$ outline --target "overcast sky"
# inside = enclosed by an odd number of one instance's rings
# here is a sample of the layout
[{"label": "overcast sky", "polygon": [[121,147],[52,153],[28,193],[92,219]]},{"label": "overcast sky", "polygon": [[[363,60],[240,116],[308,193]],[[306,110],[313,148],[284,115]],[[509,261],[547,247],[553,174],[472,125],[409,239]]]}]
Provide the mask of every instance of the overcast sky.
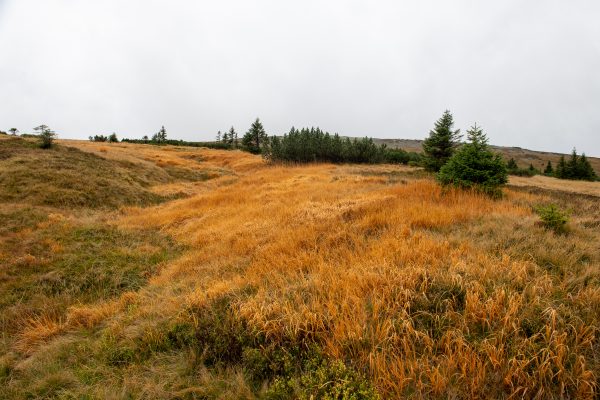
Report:
[{"label": "overcast sky", "polygon": [[316,126],[343,135],[388,138],[424,138],[445,109],[453,111],[457,127],[464,130],[475,121],[483,126],[493,144],[566,152],[573,148],[600,157],[600,2],[596,0],[462,1],[242,0],[197,1],[187,0],[0,0],[0,130],[16,127],[25,132],[44,122],[65,138],[85,138],[89,135],[116,132],[121,137],[152,135],[164,124],[171,139],[208,140],[232,125],[240,132],[245,132],[254,118],[260,116],[269,134],[283,134],[292,126]]}]

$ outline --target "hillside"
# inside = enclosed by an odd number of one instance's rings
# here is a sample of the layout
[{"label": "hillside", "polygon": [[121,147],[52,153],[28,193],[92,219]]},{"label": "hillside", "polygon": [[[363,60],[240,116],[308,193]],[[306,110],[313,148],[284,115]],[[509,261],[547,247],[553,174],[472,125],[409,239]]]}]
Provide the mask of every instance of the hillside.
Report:
[{"label": "hillside", "polygon": [[[391,165],[267,165],[260,157],[241,152],[184,147],[61,141],[56,149],[44,151],[21,139],[0,138],[0,398],[280,399],[285,398],[577,398],[597,398],[600,371],[600,185],[549,179],[513,180],[500,201],[463,191],[443,191],[422,169]],[[551,203],[571,210],[570,233],[561,237],[541,227],[532,207]]]},{"label": "hillside", "polygon": [[[519,167],[526,168],[531,164],[538,169],[543,170],[549,160],[554,165],[556,165],[563,154],[566,158],[570,154],[565,154],[549,152],[536,151],[515,147],[491,146],[493,150],[503,155],[506,160],[514,158]],[[407,151],[422,152],[422,140],[402,139],[373,139],[377,144],[385,144],[391,148],[400,148]],[[589,161],[599,176],[600,174],[600,158],[594,157],[588,157]],[[577,151],[581,154],[581,148]]]}]

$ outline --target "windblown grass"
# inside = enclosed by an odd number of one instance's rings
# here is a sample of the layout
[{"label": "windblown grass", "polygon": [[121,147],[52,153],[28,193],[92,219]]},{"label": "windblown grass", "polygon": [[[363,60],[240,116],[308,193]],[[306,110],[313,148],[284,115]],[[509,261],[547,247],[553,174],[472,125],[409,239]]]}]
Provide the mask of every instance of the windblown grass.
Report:
[{"label": "windblown grass", "polygon": [[[257,157],[237,152],[122,145],[106,146],[106,160],[143,160],[192,169],[200,164],[224,177],[184,186],[186,197],[146,208],[123,208],[110,228],[133,235],[158,231],[186,249],[150,276],[146,284],[107,299],[87,299],[85,303],[66,311],[62,320],[39,318],[28,322],[15,335],[18,345],[0,360],[6,395],[15,398],[44,395],[101,398],[316,398],[354,394],[356,398],[566,398],[595,398],[600,370],[598,327],[600,312],[600,232],[587,222],[597,218],[595,201],[587,196],[579,199],[583,206],[568,236],[560,238],[538,226],[531,206],[553,200],[553,192],[535,193],[508,191],[504,199],[495,201],[474,193],[442,190],[422,172],[386,166],[267,166]],[[97,144],[81,142],[79,149],[99,152]]]}]

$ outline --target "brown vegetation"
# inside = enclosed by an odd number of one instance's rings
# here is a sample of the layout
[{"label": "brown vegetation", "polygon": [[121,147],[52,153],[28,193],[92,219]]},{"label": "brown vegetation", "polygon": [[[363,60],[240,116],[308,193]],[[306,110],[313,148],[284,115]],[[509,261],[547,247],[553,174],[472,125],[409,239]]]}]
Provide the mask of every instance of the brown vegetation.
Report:
[{"label": "brown vegetation", "polygon": [[[334,393],[361,393],[357,398],[490,398],[593,398],[598,395],[600,290],[600,208],[597,197],[573,195],[578,205],[568,236],[558,236],[537,225],[533,205],[572,201],[552,191],[506,190],[504,199],[493,200],[474,193],[440,189],[423,171],[404,167],[342,165],[268,166],[258,157],[241,152],[69,141],[69,145],[113,163],[131,163],[133,168],[176,168],[207,173],[214,179],[152,182],[147,190],[160,196],[180,192],[179,199],[143,207],[126,205],[114,211],[67,214],[69,224],[100,224],[118,240],[105,240],[113,273],[130,264],[127,257],[155,252],[165,254],[137,286],[105,295],[72,292],[61,308],[49,313],[40,306],[18,325],[5,322],[0,369],[0,394],[13,398],[54,396],[104,398],[254,398],[284,396],[307,398]],[[18,262],[20,267],[0,277],[0,301],[12,290],[20,290],[11,278],[35,269],[37,281],[20,280],[19,286],[54,280],[66,267],[54,257],[81,256],[80,237],[68,237],[71,227],[46,223],[57,210],[33,206],[21,217],[10,216],[12,241],[1,241],[2,265]],[[46,229],[66,229],[66,238]],[[149,266],[143,260],[135,270],[144,271]],[[40,293],[52,304],[55,295]],[[11,204],[16,213],[23,212],[20,205]],[[46,250],[34,252],[43,242]]]}]

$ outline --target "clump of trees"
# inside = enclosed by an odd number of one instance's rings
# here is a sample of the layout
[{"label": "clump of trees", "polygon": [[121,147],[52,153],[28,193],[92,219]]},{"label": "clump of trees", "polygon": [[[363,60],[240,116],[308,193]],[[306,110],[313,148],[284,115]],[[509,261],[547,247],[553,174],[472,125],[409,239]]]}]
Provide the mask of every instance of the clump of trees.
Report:
[{"label": "clump of trees", "polygon": [[164,126],[162,126],[160,130],[152,136],[152,142],[156,143],[157,144],[164,144],[167,140],[167,134],[166,130]]},{"label": "clump of trees", "polygon": [[506,165],[508,174],[517,176],[530,177],[542,173],[531,164],[530,164],[528,168],[520,168],[514,159],[515,158],[511,158]]},{"label": "clump of trees", "polygon": [[460,143],[459,141],[461,137],[459,129],[455,130],[453,128],[454,122],[453,117],[448,109],[443,114],[441,118],[435,122],[434,129],[430,131],[429,136],[423,143],[423,150],[424,156],[422,161],[425,168],[430,171],[434,172],[438,172],[442,167],[452,156]]},{"label": "clump of trees", "polygon": [[99,135],[89,136],[89,140],[95,142],[106,142],[115,143],[119,141],[117,135],[113,132],[112,134],[107,136],[103,135]]},{"label": "clump of trees", "polygon": [[46,125],[43,124],[39,126],[32,129],[38,133],[39,140],[39,144],[42,149],[48,149],[53,146],[53,142],[57,134]]},{"label": "clump of trees", "polygon": [[467,132],[468,142],[460,147],[448,160],[440,169],[437,178],[442,185],[477,190],[492,196],[497,197],[501,195],[500,187],[507,182],[507,167],[500,155],[493,153],[489,147],[487,136],[483,133],[482,129],[475,124]]},{"label": "clump of trees", "polygon": [[574,148],[568,161],[566,161],[564,156],[561,157],[554,171],[554,176],[561,179],[584,180],[593,181],[599,179],[584,152],[580,157]]},{"label": "clump of trees", "polygon": [[217,136],[216,144],[217,144],[216,148],[229,149],[236,149],[240,147],[240,142],[238,137],[238,133],[235,130],[233,125],[229,130],[222,134],[221,135],[221,131],[218,131]]},{"label": "clump of trees", "polygon": [[272,136],[266,143],[263,154],[266,159],[273,161],[302,162],[325,162],[342,163],[346,162],[357,163],[376,163],[385,161],[385,155],[386,149],[385,145],[377,146],[371,138],[356,139],[342,138],[337,134],[332,135],[328,132],[324,132],[319,128],[307,128],[297,129],[292,127],[289,132],[282,137]]}]

